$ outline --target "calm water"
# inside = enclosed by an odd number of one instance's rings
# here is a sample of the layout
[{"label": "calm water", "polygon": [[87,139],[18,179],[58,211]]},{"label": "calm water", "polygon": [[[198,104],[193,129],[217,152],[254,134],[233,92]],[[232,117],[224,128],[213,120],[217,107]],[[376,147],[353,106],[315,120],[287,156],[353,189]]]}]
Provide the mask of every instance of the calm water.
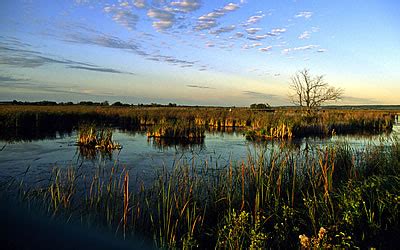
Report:
[{"label": "calm water", "polygon": [[[112,138],[124,147],[119,151],[115,151],[110,155],[89,155],[80,153],[79,149],[75,144],[77,136],[75,131],[68,135],[64,135],[49,139],[8,143],[0,140],[0,147],[6,146],[0,153],[0,179],[22,176],[25,170],[30,169],[24,177],[33,181],[49,175],[54,167],[63,167],[78,166],[85,171],[89,172],[101,168],[109,168],[113,166],[125,167],[132,173],[145,178],[149,178],[154,175],[155,171],[170,167],[177,162],[204,164],[223,167],[230,163],[245,160],[249,152],[254,153],[265,147],[265,143],[258,143],[247,141],[241,132],[207,132],[203,143],[191,145],[185,145],[177,143],[161,143],[148,139],[144,133],[127,132],[120,130],[115,130]],[[291,146],[301,149],[307,144],[311,146],[320,146],[338,143],[345,140],[354,147],[361,148],[370,143],[378,144],[380,139],[390,137],[400,133],[400,126],[396,125],[391,135],[357,136],[337,136],[325,139],[315,138],[305,138],[299,141],[292,141]],[[278,141],[266,143],[269,145],[278,146]]]}]

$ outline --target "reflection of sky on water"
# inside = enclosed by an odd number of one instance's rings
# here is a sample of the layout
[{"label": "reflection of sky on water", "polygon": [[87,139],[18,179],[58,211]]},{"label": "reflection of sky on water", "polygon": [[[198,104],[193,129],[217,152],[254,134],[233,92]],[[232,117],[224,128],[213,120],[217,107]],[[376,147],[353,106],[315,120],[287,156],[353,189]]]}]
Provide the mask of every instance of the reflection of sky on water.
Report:
[{"label": "reflection of sky on water", "polygon": [[[130,133],[120,131],[115,131],[112,139],[123,145],[122,150],[112,152],[112,160],[106,155],[98,154],[93,157],[84,157],[79,154],[79,150],[75,144],[76,138],[76,132],[64,137],[26,142],[22,142],[7,144],[3,151],[0,151],[0,178],[7,176],[17,176],[22,173],[29,167],[28,179],[46,178],[54,167],[63,167],[78,166],[89,175],[99,169],[114,166],[129,169],[132,174],[147,178],[152,177],[155,171],[161,171],[164,167],[168,169],[178,162],[183,163],[195,163],[199,165],[207,164],[214,167],[223,167],[236,162],[246,161],[249,153],[254,155],[268,145],[268,148],[275,147],[280,147],[282,142],[278,141],[268,142],[251,142],[246,140],[241,131],[227,133],[221,132],[207,132],[204,141],[198,144],[182,144],[177,143],[158,145],[154,140],[149,140],[144,132]],[[400,132],[399,126],[395,126],[394,131],[390,136],[384,135],[362,136],[335,136],[331,138],[307,138],[285,142],[285,146],[297,149],[303,149],[307,147],[319,147],[338,144],[342,142],[346,142],[356,149],[360,149],[368,145],[377,145],[382,141],[386,142]]]}]

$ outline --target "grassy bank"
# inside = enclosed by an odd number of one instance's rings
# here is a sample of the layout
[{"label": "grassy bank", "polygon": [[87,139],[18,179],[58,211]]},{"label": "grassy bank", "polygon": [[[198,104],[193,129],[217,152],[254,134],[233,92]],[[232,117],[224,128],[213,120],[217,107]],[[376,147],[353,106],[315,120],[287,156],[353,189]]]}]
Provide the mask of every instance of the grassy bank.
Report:
[{"label": "grassy bank", "polygon": [[79,167],[66,169],[55,168],[50,180],[37,186],[28,186],[10,184],[2,190],[18,194],[18,199],[29,207],[35,207],[49,216],[63,220],[67,223],[77,222],[90,228],[104,228],[128,239],[138,233],[152,239],[156,247],[198,248],[298,248],[302,246],[319,248],[336,246],[345,248],[360,247],[392,248],[396,246],[400,219],[400,144],[397,140],[387,145],[372,145],[360,150],[355,150],[344,143],[336,146],[301,150],[292,150],[285,147],[249,153],[247,158],[223,167],[211,166],[206,162],[195,164],[177,163],[172,170],[165,170],[155,174],[154,182],[144,183],[123,169],[113,168],[100,170],[93,176],[86,176]]},{"label": "grassy bank", "polygon": [[[17,140],[25,136],[40,137],[41,131],[45,134],[55,134],[56,131],[69,133],[81,124],[88,123],[93,123],[104,126],[117,126],[127,129],[134,130],[144,126],[158,126],[161,131],[148,131],[154,134],[161,132],[167,135],[175,134],[179,137],[183,133],[169,133],[173,131],[194,131],[197,137],[202,130],[215,128],[221,129],[238,127],[248,129],[248,138],[285,138],[310,136],[328,136],[334,133],[339,134],[360,133],[377,133],[391,131],[393,125],[394,113],[390,111],[364,110],[320,110],[310,115],[298,109],[281,108],[270,112],[245,108],[220,108],[198,107],[144,107],[82,106],[77,105],[65,106],[34,106],[0,105],[0,129],[10,131],[2,134],[4,140]],[[171,129],[164,129],[167,124],[172,124]],[[32,132],[26,136],[27,131]]]}]

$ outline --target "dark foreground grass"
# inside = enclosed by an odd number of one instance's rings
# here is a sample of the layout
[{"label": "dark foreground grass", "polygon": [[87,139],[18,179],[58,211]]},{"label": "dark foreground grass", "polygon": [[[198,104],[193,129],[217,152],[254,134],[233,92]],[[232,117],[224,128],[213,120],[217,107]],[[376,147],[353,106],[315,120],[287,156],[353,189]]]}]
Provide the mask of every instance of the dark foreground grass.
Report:
[{"label": "dark foreground grass", "polygon": [[9,182],[2,189],[4,195],[17,194],[17,200],[27,208],[38,210],[47,216],[62,222],[66,225],[73,223],[82,225],[89,230],[102,229],[128,240],[138,235],[153,241],[155,247],[172,248],[221,248],[225,249],[260,248],[352,248],[357,247],[366,248],[373,247],[384,249],[396,247],[399,233],[400,211],[400,144],[397,139],[388,144],[372,145],[358,151],[344,143],[339,145],[312,149],[306,151],[292,150],[284,146],[278,149],[263,150],[248,153],[248,158],[224,167],[210,166],[207,162],[196,164],[177,163],[172,170],[165,170],[155,174],[154,182],[146,183],[131,176],[129,172],[117,167],[100,171],[89,177],[78,167],[65,169],[55,168],[50,180],[35,186],[27,186],[23,183]]}]

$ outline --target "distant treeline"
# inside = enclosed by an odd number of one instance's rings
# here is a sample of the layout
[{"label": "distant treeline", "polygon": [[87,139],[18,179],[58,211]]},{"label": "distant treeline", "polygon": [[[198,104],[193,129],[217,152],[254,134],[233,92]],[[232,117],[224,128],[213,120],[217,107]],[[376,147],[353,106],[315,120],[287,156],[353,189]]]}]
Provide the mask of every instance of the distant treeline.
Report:
[{"label": "distant treeline", "polygon": [[0,102],[0,104],[7,105],[26,105],[47,106],[64,106],[73,105],[94,106],[120,106],[127,107],[131,106],[138,107],[177,107],[178,105],[174,103],[164,104],[153,103],[147,104],[140,103],[138,104],[129,104],[118,101],[111,104],[107,101],[100,102],[86,101],[82,101],[74,103],[72,102],[66,102],[44,101],[39,101],[35,102],[21,101],[14,100],[12,101],[6,101]]},{"label": "distant treeline", "polygon": [[[126,107],[193,107],[200,108],[198,107],[211,108],[225,107],[232,108],[236,108],[235,106],[210,106],[188,105],[179,105],[175,103],[162,104],[156,103],[145,104],[141,103],[135,104],[122,103],[121,101],[117,101],[111,104],[107,101],[99,102],[87,101],[73,102],[69,102],[41,101],[34,102],[22,101],[12,100],[14,101],[0,101],[0,105],[22,105],[45,106],[67,106],[71,105],[92,106],[103,106]],[[342,110],[389,110],[400,111],[400,105],[327,105],[319,108],[320,109],[333,110],[337,109]],[[272,106],[267,103],[254,103],[247,107],[251,109],[266,110],[272,110]],[[291,106],[274,106],[275,109],[292,109],[297,107]],[[237,107],[242,108],[244,107]]]},{"label": "distant treeline", "polygon": [[271,107],[268,103],[264,104],[265,103],[258,103],[260,104],[255,103],[253,104],[251,104],[250,107],[252,109],[270,109]]}]

